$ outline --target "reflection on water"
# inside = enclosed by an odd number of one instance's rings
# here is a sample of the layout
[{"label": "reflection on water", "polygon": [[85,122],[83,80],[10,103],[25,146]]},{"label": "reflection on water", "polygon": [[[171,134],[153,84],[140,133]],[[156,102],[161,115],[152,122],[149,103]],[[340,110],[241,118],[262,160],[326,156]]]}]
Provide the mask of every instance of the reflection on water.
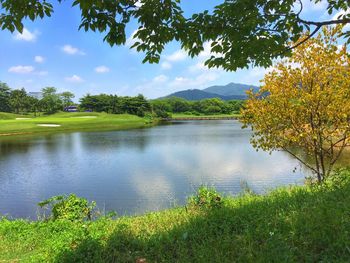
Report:
[{"label": "reflection on water", "polygon": [[303,183],[302,169],[292,170],[300,165],[285,153],[276,152],[271,155],[264,152],[257,152],[249,145],[250,131],[241,129],[241,125],[236,121],[189,121],[168,125],[164,125],[151,128],[126,131],[58,134],[38,137],[4,138],[0,140],[0,214],[9,214],[15,217],[28,217],[35,218],[36,208],[38,202],[54,195],[73,193],[97,202],[99,208],[106,211],[113,210],[121,214],[132,214],[161,209],[184,203],[187,197],[201,184],[214,186],[221,192],[236,194],[241,191],[240,186],[243,180],[256,192],[260,193],[280,185]]}]

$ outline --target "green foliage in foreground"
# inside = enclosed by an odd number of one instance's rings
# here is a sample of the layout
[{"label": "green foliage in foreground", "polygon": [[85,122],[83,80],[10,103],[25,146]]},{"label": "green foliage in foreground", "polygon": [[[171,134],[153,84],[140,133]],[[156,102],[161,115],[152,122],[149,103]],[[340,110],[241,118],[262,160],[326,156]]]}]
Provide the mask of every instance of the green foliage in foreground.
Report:
[{"label": "green foliage in foreground", "polygon": [[214,189],[201,186],[198,190],[196,195],[193,196],[189,198],[189,200],[188,205],[194,207],[202,208],[206,209],[219,208],[223,205],[223,201],[222,198],[218,192]]},{"label": "green foliage in foreground", "polygon": [[[22,116],[5,113],[0,113],[0,136],[5,135],[40,134],[46,133],[78,131],[96,131],[115,130],[146,127],[153,119],[141,118],[134,115],[122,114],[113,114],[99,113],[80,112],[76,113],[59,113],[47,116],[38,117],[30,119],[22,119],[16,120],[15,117],[24,117]],[[59,125],[61,126],[52,127],[38,126],[43,124],[50,124]],[[7,120],[1,119],[1,115],[8,116]],[[33,116],[24,116],[27,118],[31,118]]]},{"label": "green foliage in foreground", "polygon": [[220,197],[220,205],[215,205],[218,194],[209,190],[201,190],[198,195],[203,202],[192,202],[186,207],[182,207],[136,217],[123,217],[116,220],[104,217],[94,221],[73,222],[66,220],[39,222],[31,222],[23,220],[0,219],[0,262],[133,262],[142,258],[150,262],[350,262],[350,170],[343,170],[336,176],[319,186],[294,187],[276,190],[265,196],[247,194],[237,198],[227,197]]},{"label": "green foliage in foreground", "polygon": [[[201,12],[188,12],[185,1],[175,0],[122,0],[118,1],[84,0],[71,1],[71,7],[78,9],[73,13],[80,16],[80,21],[79,29],[96,32],[103,34],[103,40],[112,46],[127,44],[127,29],[133,26],[139,28],[133,35],[134,43],[131,48],[146,55],[143,62],[158,63],[162,52],[168,43],[175,41],[192,57],[200,54],[207,42],[211,43],[210,48],[210,56],[205,63],[210,67],[221,67],[226,70],[235,71],[240,68],[246,68],[252,65],[266,67],[270,66],[275,59],[286,56],[293,47],[293,43],[307,31],[311,31],[310,35],[306,40],[311,37],[324,25],[349,24],[350,20],[349,8],[350,4],[349,0],[308,0],[304,1],[290,0],[286,1],[274,0],[257,0],[253,1],[241,0],[212,1],[212,6],[205,10],[199,1],[193,1],[193,9]],[[57,4],[65,1],[0,0],[0,29],[13,32],[17,30],[22,33],[25,21],[49,17],[59,8]],[[303,19],[306,15],[304,10],[311,10],[314,4],[319,4],[323,14],[327,13],[333,19],[327,20],[327,16],[322,16],[315,21]],[[344,38],[349,41],[350,37],[350,32],[349,28],[344,28]]]},{"label": "green foliage in foreground", "polygon": [[91,220],[94,209],[96,205],[94,201],[90,203],[85,199],[76,196],[76,195],[72,194],[68,196],[55,196],[41,202],[38,205],[42,208],[50,209],[52,216],[51,220],[61,220],[63,219],[73,221],[82,221],[86,219]]}]

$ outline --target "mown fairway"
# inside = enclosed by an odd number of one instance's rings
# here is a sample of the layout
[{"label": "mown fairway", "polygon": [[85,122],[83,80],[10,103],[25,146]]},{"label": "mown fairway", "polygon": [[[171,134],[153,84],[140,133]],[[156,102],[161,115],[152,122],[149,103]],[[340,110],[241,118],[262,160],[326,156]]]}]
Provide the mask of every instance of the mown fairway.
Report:
[{"label": "mown fairway", "polygon": [[123,114],[119,115],[102,113],[94,113],[81,112],[77,113],[58,113],[53,115],[47,116],[34,117],[29,115],[24,115],[26,116],[4,113],[0,113],[0,136],[10,135],[31,134],[41,134],[55,132],[84,131],[118,130],[121,129],[138,128],[147,126],[147,120],[133,115]]}]

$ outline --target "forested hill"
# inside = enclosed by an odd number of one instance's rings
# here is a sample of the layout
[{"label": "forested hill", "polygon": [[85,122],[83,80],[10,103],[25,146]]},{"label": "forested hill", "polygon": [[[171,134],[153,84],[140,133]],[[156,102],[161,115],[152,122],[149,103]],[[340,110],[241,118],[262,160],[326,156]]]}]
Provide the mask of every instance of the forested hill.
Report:
[{"label": "forested hill", "polygon": [[238,83],[228,83],[230,84],[219,86],[221,85],[212,86],[205,89],[203,91],[211,93],[213,93],[225,96],[233,96],[231,95],[240,96],[245,96],[246,98],[246,91],[252,89],[253,89],[254,92],[257,92],[259,88],[259,87],[251,85],[242,84]]},{"label": "forested hill", "polygon": [[192,89],[194,90],[186,90],[173,93],[163,98],[176,97],[177,97],[192,101],[205,99],[212,98],[219,98],[223,100],[239,100],[246,99],[246,96],[239,95],[235,95],[225,96],[218,94],[206,92],[202,90],[196,89]]},{"label": "forested hill", "polygon": [[223,100],[242,100],[247,98],[246,91],[252,88],[254,92],[258,91],[259,87],[249,85],[241,84],[232,83],[222,86],[215,86],[209,87],[203,90],[196,89],[192,89],[176,92],[162,98],[177,97],[192,101],[205,99],[212,98],[219,98]]}]

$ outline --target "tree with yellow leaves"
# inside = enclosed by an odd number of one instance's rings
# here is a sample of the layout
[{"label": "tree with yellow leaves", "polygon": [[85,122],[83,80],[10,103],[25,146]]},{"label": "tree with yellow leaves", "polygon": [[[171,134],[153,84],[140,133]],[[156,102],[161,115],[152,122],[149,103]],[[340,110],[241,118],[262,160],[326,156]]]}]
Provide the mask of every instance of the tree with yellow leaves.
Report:
[{"label": "tree with yellow leaves", "polygon": [[283,150],[291,154],[315,173],[318,182],[322,182],[331,172],[335,164],[346,147],[350,146],[350,57],[347,53],[346,46],[338,46],[337,40],[341,31],[340,27],[324,28],[322,34],[306,43],[297,46],[292,57],[277,64],[270,73],[266,74],[261,88],[258,93],[249,92],[249,97],[241,119],[245,127],[251,127],[253,131],[251,142],[254,147],[268,151]]}]

